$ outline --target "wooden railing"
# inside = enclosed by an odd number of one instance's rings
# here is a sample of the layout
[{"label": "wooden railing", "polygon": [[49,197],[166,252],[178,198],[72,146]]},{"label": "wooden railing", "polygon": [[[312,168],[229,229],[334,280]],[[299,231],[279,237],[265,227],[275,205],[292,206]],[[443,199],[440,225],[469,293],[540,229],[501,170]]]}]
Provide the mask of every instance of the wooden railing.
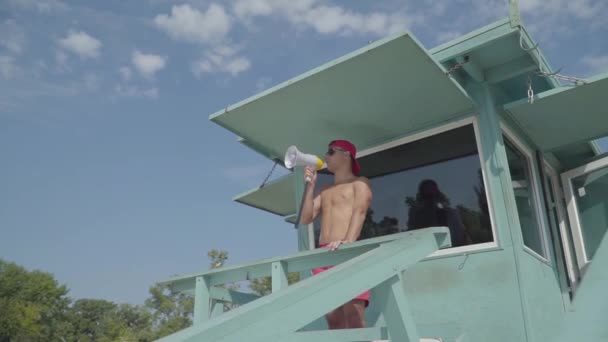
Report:
[{"label": "wooden railing", "polygon": [[[438,249],[449,247],[449,230],[444,227],[435,227],[360,241],[346,245],[335,251],[320,249],[298,253],[292,256],[273,258],[248,264],[217,269],[173,278],[166,281],[174,290],[195,294],[194,323],[192,327],[161,339],[162,342],[177,341],[264,341],[352,341],[351,337],[381,339],[387,336],[396,341],[418,341],[416,329],[412,321],[403,286],[402,272]],[[347,302],[361,292],[376,287],[377,298],[372,299],[381,303],[387,327],[375,327],[364,329],[333,331],[297,332],[301,328],[335,308]],[[224,284],[254,279],[266,276],[272,276],[272,294],[262,297],[216,287]],[[338,265],[330,270],[288,286],[287,277],[288,272],[300,272],[327,265]],[[217,306],[224,302],[247,304],[220,315]]]}]

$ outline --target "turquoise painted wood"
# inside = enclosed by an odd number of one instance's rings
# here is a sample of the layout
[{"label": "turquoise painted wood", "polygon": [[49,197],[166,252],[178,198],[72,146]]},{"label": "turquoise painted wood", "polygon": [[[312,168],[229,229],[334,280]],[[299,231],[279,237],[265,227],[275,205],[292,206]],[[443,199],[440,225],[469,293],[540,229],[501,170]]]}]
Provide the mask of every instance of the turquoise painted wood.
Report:
[{"label": "turquoise painted wood", "polygon": [[377,300],[381,306],[384,315],[389,336],[392,341],[417,342],[419,338],[417,328],[410,311],[411,306],[405,295],[404,286],[405,282],[401,272],[384,281],[379,287],[377,292],[381,294]]},{"label": "turquoise painted wood", "polygon": [[[530,105],[525,98],[505,105],[505,109],[513,115],[527,135],[531,137],[544,152],[575,143],[585,142],[608,135],[608,117],[605,110],[605,95],[608,91],[608,73],[595,76],[585,82],[589,83],[573,87],[565,86],[535,94],[535,101]],[[574,124],[576,116],[576,129],[570,130],[563,130],[566,126]],[[557,131],[561,134],[551,134]]]},{"label": "turquoise painted wood", "polygon": [[277,261],[272,263],[272,292],[276,292],[287,287],[288,285],[288,280],[287,276],[288,272],[286,263],[282,261]]},{"label": "turquoise painted wood", "polygon": [[[235,309],[207,322],[203,323],[164,338],[158,341],[251,341],[289,341],[289,337],[306,324],[348,301],[366,289],[373,288],[394,277],[426,256],[449,243],[448,228],[430,228],[414,232],[398,234],[398,239],[382,243],[369,251],[340,264],[328,271],[295,284],[287,288]],[[387,321],[387,331],[404,332],[399,326],[393,326],[399,322]],[[397,303],[399,310],[404,310],[406,304]],[[403,298],[402,294],[395,297],[398,301]],[[211,279],[214,275],[207,274]],[[326,250],[325,254],[332,253]]]},{"label": "turquoise painted wood", "polygon": [[202,323],[208,320],[210,314],[211,304],[210,292],[210,288],[208,280],[205,276],[199,276],[195,278],[195,299],[193,317],[193,323],[198,324]]},{"label": "turquoise painted wood", "polygon": [[[210,297],[214,300],[223,302],[227,302],[239,304],[245,304],[261,297],[257,295],[252,293],[246,293],[227,289],[222,287],[214,286],[210,290]],[[191,292],[186,290],[187,291],[181,291],[188,294]]]},{"label": "turquoise painted wood", "polygon": [[605,300],[608,287],[608,272],[605,271],[608,267],[608,240],[604,237],[598,247],[593,260],[586,270],[585,277],[577,291],[573,305],[575,309],[562,318],[558,326],[560,327],[554,339],[555,342],[586,341],[604,341],[608,340],[608,326],[605,321],[608,314],[608,302]]},{"label": "turquoise painted wood", "polygon": [[[328,253],[326,249],[318,249],[301,252],[293,255],[281,257],[275,257],[246,264],[219,268],[193,274],[174,277],[160,283],[168,285],[175,291],[182,292],[194,291],[195,286],[195,278],[202,276],[208,277],[208,286],[212,286],[254,279],[267,276],[271,276],[271,266],[273,262],[281,261],[286,263],[290,272],[299,272],[313,269],[312,268],[338,264],[351,259],[356,256],[369,251],[384,243],[407,236],[412,233],[401,233],[392,235],[380,237],[363,241],[356,242],[346,245],[338,250]],[[228,293],[235,293],[231,291]]]},{"label": "turquoise painted wood", "polygon": [[216,300],[212,300],[210,318],[214,318],[224,313],[224,304],[222,301]]}]

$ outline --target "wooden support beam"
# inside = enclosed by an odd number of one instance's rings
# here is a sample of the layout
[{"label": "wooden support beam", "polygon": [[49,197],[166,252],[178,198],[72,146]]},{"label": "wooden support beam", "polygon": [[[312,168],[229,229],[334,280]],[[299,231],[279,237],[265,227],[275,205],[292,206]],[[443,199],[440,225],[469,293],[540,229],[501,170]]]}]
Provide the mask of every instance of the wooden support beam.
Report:
[{"label": "wooden support beam", "polygon": [[272,263],[272,271],[271,269],[272,276],[272,291],[273,293],[284,288],[288,287],[288,279],[287,277],[288,273],[287,268],[287,264],[281,261],[277,261]]},{"label": "wooden support beam", "polygon": [[209,319],[210,307],[210,291],[208,279],[204,276],[196,277],[195,294],[194,305],[193,320],[193,324],[196,325],[204,322]]},{"label": "wooden support beam", "polygon": [[524,55],[507,63],[500,65],[496,66],[485,71],[485,76],[487,83],[492,84],[498,83],[538,69],[538,65],[532,59],[529,55]]},{"label": "wooden support beam", "polygon": [[222,287],[214,286],[210,289],[211,298],[218,301],[231,303],[238,304],[242,305],[257,299],[261,297],[257,295],[252,293],[246,293],[228,289]]},{"label": "wooden support beam", "polygon": [[408,342],[418,342],[419,338],[416,326],[411,313],[409,304],[406,297],[402,281],[401,273],[390,278],[381,284],[378,291],[380,299],[378,299],[381,305],[387,326],[388,331],[391,341]]},{"label": "wooden support beam", "polygon": [[[483,70],[472,60],[468,60],[462,67],[469,75],[472,79],[478,82],[483,82],[485,78]],[[456,59],[457,63],[464,63],[466,59],[462,56],[458,56]]]},{"label": "wooden support beam", "polygon": [[213,300],[212,298],[211,312],[210,317],[213,318],[217,317],[222,314],[224,313],[224,302],[223,302],[217,300]]}]

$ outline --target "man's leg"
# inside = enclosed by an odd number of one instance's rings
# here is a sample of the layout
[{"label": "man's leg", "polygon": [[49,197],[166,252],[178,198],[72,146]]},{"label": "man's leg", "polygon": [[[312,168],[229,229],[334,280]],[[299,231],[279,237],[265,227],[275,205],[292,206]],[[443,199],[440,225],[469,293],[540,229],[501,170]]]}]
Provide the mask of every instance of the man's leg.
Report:
[{"label": "man's leg", "polygon": [[343,306],[343,309],[347,328],[363,328],[366,326],[364,313],[366,305],[365,301],[361,299],[354,299],[349,302]]},{"label": "man's leg", "polygon": [[344,310],[344,306],[341,306],[326,315],[326,318],[329,329],[344,329],[347,327],[346,323]]}]

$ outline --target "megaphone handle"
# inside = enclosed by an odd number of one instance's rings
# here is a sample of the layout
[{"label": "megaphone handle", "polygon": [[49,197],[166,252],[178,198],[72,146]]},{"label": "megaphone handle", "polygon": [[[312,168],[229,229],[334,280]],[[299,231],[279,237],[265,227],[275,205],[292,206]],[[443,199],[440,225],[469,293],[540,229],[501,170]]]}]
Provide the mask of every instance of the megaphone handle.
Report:
[{"label": "megaphone handle", "polygon": [[306,183],[310,183],[312,181],[311,177],[307,176],[305,179]]}]

